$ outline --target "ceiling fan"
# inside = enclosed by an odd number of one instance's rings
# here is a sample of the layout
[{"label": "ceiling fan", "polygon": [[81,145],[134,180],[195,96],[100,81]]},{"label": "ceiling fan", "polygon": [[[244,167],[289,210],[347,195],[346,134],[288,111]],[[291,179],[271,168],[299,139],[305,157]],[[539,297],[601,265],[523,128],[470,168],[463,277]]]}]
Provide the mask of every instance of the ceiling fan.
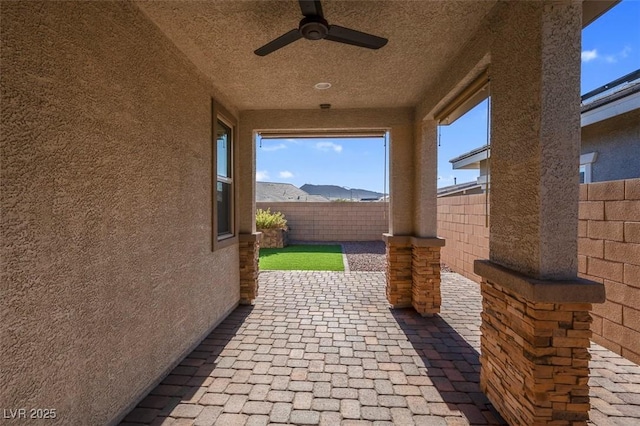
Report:
[{"label": "ceiling fan", "polygon": [[318,40],[325,39],[331,41],[372,49],[378,49],[386,45],[388,40],[384,38],[343,27],[335,25],[329,25],[327,21],[324,17],[320,0],[299,0],[299,4],[304,18],[299,22],[299,27],[284,34],[256,50],[253,52],[259,56],[265,56],[281,48],[302,38],[310,40]]}]

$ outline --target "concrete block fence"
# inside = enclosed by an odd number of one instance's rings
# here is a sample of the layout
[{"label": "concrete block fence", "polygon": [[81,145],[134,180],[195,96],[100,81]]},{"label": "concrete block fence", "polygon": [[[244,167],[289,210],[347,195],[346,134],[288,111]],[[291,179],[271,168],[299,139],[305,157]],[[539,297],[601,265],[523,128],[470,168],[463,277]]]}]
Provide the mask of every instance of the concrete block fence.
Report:
[{"label": "concrete block fence", "polygon": [[635,362],[640,364],[640,179],[612,181],[581,185],[578,239],[578,263],[580,276],[605,284],[607,300],[604,304],[594,304],[592,314],[593,319],[592,328],[594,341]]},{"label": "concrete block fence", "polygon": [[[579,276],[604,283],[608,300],[603,304],[593,304],[592,318],[593,341],[635,362],[640,364],[640,179],[630,179],[580,185],[578,244],[578,256]],[[441,252],[441,260],[454,271],[479,283],[481,278],[473,273],[473,262],[477,259],[487,259],[489,255],[489,228],[485,226],[486,199],[484,195],[469,195],[454,197],[438,198],[438,235],[447,241]]]},{"label": "concrete block fence", "polygon": [[289,239],[296,241],[369,241],[382,240],[382,234],[389,232],[389,205],[385,202],[258,202],[255,207],[265,210],[269,207],[272,212],[280,211],[284,214],[290,228]]},{"label": "concrete block fence", "polygon": [[486,214],[488,203],[485,194],[463,196],[443,197],[438,199],[438,236],[445,239],[445,245],[441,250],[441,261],[458,273],[479,283],[482,279],[474,273],[474,259],[489,259],[489,229],[486,225],[487,218]]}]

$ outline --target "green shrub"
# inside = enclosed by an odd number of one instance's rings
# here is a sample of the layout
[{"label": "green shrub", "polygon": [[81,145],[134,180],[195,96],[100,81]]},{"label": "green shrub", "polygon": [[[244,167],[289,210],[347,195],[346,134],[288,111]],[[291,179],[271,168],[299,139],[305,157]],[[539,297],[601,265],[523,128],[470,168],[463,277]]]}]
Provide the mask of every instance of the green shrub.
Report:
[{"label": "green shrub", "polygon": [[266,211],[262,209],[257,209],[256,214],[256,225],[257,229],[287,229],[287,221],[283,213],[277,212],[272,213],[269,207]]}]

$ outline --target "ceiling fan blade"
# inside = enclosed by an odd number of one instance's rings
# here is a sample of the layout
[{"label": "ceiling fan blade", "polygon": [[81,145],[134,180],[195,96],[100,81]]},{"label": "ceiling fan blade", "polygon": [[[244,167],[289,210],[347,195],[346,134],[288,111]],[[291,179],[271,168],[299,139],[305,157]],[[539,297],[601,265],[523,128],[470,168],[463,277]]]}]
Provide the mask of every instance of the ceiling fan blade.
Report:
[{"label": "ceiling fan blade", "polygon": [[384,38],[351,29],[331,24],[328,35],[324,38],[327,40],[373,49],[379,49],[387,44],[388,40]]},{"label": "ceiling fan blade", "polygon": [[255,54],[259,56],[265,56],[285,46],[298,40],[303,37],[302,36],[297,28],[290,31],[275,39],[254,51]]},{"label": "ceiling fan blade", "polygon": [[311,16],[318,16],[323,17],[323,13],[321,4],[320,0],[299,0],[300,7],[303,15],[306,17]]}]

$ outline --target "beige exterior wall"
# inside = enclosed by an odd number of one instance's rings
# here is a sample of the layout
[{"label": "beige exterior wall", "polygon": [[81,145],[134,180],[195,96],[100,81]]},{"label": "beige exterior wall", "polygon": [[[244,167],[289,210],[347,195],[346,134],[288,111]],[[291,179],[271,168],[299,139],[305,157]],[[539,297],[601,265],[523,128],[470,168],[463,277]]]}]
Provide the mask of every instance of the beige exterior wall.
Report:
[{"label": "beige exterior wall", "polygon": [[486,225],[486,214],[487,199],[483,193],[475,195],[470,195],[438,198],[438,236],[447,242],[441,250],[441,261],[456,272],[479,283],[482,278],[475,274],[473,262],[477,259],[489,259],[489,229]]},{"label": "beige exterior wall", "polygon": [[640,177],[640,108],[620,115],[582,127],[581,154],[597,153],[597,159],[592,165],[591,176],[593,182],[627,179]]},{"label": "beige exterior wall", "polygon": [[85,425],[114,422],[235,306],[239,299],[238,245],[211,252],[211,97],[216,95],[210,84],[133,4],[122,2],[2,2],[1,168],[2,172],[0,253],[2,273],[0,317],[2,330],[0,402],[4,408],[56,408],[57,419],[46,424]]},{"label": "beige exterior wall", "polygon": [[[640,178],[581,185],[580,191],[578,243],[578,254],[579,276],[605,284],[607,300],[604,304],[594,304],[592,314],[594,321],[592,325],[593,340],[635,362],[640,361]],[[488,255],[488,232],[484,225],[485,195],[438,198],[438,234],[447,241],[441,252],[441,261],[457,272],[479,283],[481,278],[473,273],[473,260],[486,259]]]},{"label": "beige exterior wall", "polygon": [[290,229],[289,240],[307,241],[382,241],[382,233],[387,233],[389,229],[389,222],[388,203],[374,202],[369,203],[351,202],[311,203],[313,202],[277,203],[260,202],[255,204],[257,208],[265,209],[270,208],[272,212],[280,211],[285,214]]}]

